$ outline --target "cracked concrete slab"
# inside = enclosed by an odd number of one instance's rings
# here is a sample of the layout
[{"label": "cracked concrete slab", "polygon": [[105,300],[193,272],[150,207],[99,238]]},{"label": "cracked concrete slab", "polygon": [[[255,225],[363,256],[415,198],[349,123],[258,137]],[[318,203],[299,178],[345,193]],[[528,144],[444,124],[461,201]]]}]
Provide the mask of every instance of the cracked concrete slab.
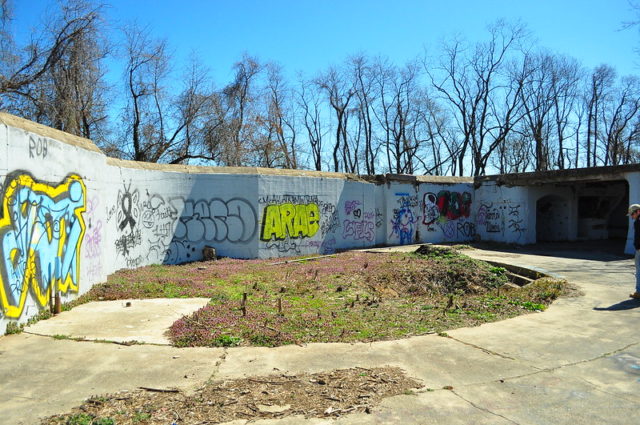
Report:
[{"label": "cracked concrete slab", "polygon": [[599,388],[570,373],[566,373],[564,369],[538,373],[534,375],[487,384],[454,388],[454,392],[464,399],[485,410],[510,420],[517,424],[551,424],[555,425],[596,424],[627,424],[634,423],[631,418],[637,417],[637,402],[603,391]]},{"label": "cracked concrete slab", "polygon": [[504,376],[516,376],[537,371],[531,366],[487,352],[477,348],[457,342],[449,338],[431,335],[401,340],[362,344],[310,344],[306,346],[286,346],[275,348],[228,348],[226,360],[219,370],[216,379],[234,379],[252,375],[312,373],[326,370],[356,367],[381,367],[386,365],[402,367],[409,376],[422,380],[427,387],[438,388],[455,383],[469,384],[482,382]]},{"label": "cracked concrete slab", "polygon": [[126,346],[106,343],[80,342],[26,334],[6,336],[0,340],[0,393],[2,397],[0,404],[0,417],[4,423],[32,425],[38,422],[37,418],[67,411],[90,396],[125,390],[132,390],[142,386],[154,388],[175,388],[186,391],[191,391],[200,386],[213,374],[224,351],[220,349],[197,348],[181,349],[163,346],[141,345]]},{"label": "cracked concrete slab", "polygon": [[[568,279],[584,292],[583,297],[559,299],[546,311],[477,327],[449,331],[450,338],[433,335],[367,344],[314,344],[273,348],[183,349],[154,345],[120,345],[64,340],[25,334],[0,337],[0,389],[4,396],[0,403],[0,417],[8,423],[37,423],[38,417],[67,411],[88,396],[140,387],[175,387],[190,391],[210,379],[225,379],[283,373],[317,372],[349,367],[400,366],[410,376],[422,381],[426,387],[415,394],[394,397],[386,400],[369,414],[359,413],[335,419],[308,419],[297,417],[251,422],[258,424],[385,424],[389,423],[452,424],[601,424],[633,424],[640,399],[640,338],[636,332],[640,311],[640,302],[627,299],[633,283],[633,263],[631,259],[556,258],[546,255],[468,250],[469,255],[545,270]],[[189,312],[175,309],[150,318],[116,301],[112,306],[100,303],[83,306],[29,328],[28,332],[120,341],[136,340],[164,344],[163,333],[174,320]],[[230,422],[236,425],[247,424],[245,420]],[[141,300],[131,306],[144,306]],[[162,304],[165,300],[147,300]],[[199,308],[196,301],[191,310]]]},{"label": "cracked concrete slab", "polygon": [[563,329],[561,325],[545,325],[532,320],[511,320],[499,326],[495,324],[485,325],[478,328],[467,328],[449,332],[452,338],[463,342],[472,344],[508,357],[518,359],[536,368],[551,368],[582,361],[586,359],[593,359],[623,348],[625,340],[616,335],[609,334],[600,330],[588,329],[568,331]]},{"label": "cracked concrete slab", "polygon": [[564,367],[557,371],[558,376],[569,379],[578,379],[590,385],[599,391],[621,399],[640,405],[640,346],[637,344],[624,350],[611,355],[586,362]]},{"label": "cracked concrete slab", "polygon": [[25,328],[25,331],[33,334],[53,336],[55,335],[92,340],[104,340],[120,342],[134,341],[154,344],[171,345],[165,333],[172,324],[183,316],[191,314],[204,306],[209,302],[209,298],[179,298],[177,299],[139,299],[93,302],[81,305],[46,320],[38,322]]},{"label": "cracked concrete slab", "polygon": [[423,392],[413,395],[398,396],[385,400],[379,408],[372,411],[371,415],[360,414],[338,420],[336,424],[411,424],[438,425],[442,424],[453,425],[512,425],[512,422],[495,414],[476,407],[457,396],[450,390],[438,390],[431,392]]}]

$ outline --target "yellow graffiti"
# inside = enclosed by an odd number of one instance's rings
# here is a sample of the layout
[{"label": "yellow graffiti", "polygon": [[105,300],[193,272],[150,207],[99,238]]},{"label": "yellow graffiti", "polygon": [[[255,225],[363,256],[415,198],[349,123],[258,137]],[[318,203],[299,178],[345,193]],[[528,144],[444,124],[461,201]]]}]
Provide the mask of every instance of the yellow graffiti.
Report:
[{"label": "yellow graffiti", "polygon": [[287,237],[294,238],[311,237],[316,234],[319,229],[320,214],[318,205],[313,203],[305,204],[297,204],[285,203],[278,205],[269,205],[265,207],[263,218],[263,223],[261,237],[262,241],[269,241],[274,237],[278,240],[283,240]]},{"label": "yellow graffiti", "polygon": [[32,177],[26,174],[21,174],[11,180],[5,187],[0,222],[0,303],[5,316],[18,319],[23,311],[29,288],[40,307],[45,307],[49,301],[53,287],[64,293],[78,291],[80,271],[80,251],[86,225],[82,216],[86,205],[86,186],[79,175],[69,175],[62,184],[53,186],[35,181]]}]

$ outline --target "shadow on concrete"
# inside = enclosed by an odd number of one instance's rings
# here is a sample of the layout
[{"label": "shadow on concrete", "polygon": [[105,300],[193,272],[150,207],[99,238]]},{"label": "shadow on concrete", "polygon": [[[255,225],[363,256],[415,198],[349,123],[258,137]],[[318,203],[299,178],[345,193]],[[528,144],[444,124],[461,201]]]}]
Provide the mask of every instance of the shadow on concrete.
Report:
[{"label": "shadow on concrete", "polygon": [[640,300],[634,299],[629,299],[612,305],[608,307],[596,307],[592,310],[601,311],[619,311],[628,310],[640,307]]},{"label": "shadow on concrete", "polygon": [[632,256],[624,253],[625,243],[625,239],[608,239],[606,240],[574,241],[568,242],[546,242],[528,245],[515,245],[498,243],[486,242],[473,243],[472,246],[485,250],[492,251],[510,252],[520,254],[525,254],[577,259],[606,262],[623,260],[631,258]]}]

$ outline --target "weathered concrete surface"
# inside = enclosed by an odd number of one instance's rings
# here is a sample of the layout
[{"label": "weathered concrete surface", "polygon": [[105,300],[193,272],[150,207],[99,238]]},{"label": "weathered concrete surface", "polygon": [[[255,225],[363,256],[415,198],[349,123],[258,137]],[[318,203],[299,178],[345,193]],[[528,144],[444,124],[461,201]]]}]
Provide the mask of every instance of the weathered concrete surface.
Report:
[{"label": "weathered concrete surface", "polygon": [[165,334],[166,330],[177,320],[203,307],[209,302],[209,298],[188,298],[184,299],[152,299],[142,300],[138,299],[96,302],[81,305],[69,311],[64,312],[47,320],[38,322],[25,328],[26,332],[38,335],[61,336],[91,340],[102,340],[118,342],[132,342],[170,345],[170,341]]},{"label": "weathered concrete surface", "polygon": [[102,394],[124,390],[133,390],[141,386],[156,388],[176,388],[187,391],[197,388],[214,373],[223,353],[221,349],[195,349],[183,350],[171,347],[148,345],[138,345],[126,346],[114,344],[63,340],[23,333],[5,337],[0,340],[0,393],[2,397],[0,404],[0,423],[29,425],[39,423],[37,418],[67,411],[92,395]]},{"label": "weathered concrete surface", "polygon": [[[337,420],[305,419],[300,417],[254,422],[260,424],[362,424],[416,423],[423,424],[634,424],[640,397],[640,337],[637,332],[640,315],[640,302],[627,299],[633,280],[633,265],[630,259],[594,255],[577,258],[560,258],[547,255],[470,250],[465,252],[471,256],[542,269],[568,279],[584,292],[583,297],[560,299],[546,311],[486,325],[449,331],[449,338],[434,335],[368,344],[314,344],[276,348],[182,349],[144,345],[128,346],[67,341],[25,334],[6,337],[0,340],[0,390],[5,396],[0,403],[0,416],[9,423],[33,423],[38,416],[64,412],[90,395],[143,386],[194,388],[211,378],[224,379],[267,374],[310,372],[357,366],[393,365],[402,367],[409,375],[422,381],[425,387],[414,394],[389,398],[370,414],[348,415]],[[94,320],[83,331],[73,330],[79,335],[91,335],[101,322]],[[64,335],[71,334],[61,327],[54,333]]]}]

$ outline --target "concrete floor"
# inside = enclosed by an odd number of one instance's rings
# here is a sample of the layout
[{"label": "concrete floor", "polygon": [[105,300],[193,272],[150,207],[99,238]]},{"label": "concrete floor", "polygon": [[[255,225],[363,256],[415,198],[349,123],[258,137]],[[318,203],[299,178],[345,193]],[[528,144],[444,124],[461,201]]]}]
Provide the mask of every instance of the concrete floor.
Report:
[{"label": "concrete floor", "polygon": [[[210,379],[224,379],[280,373],[316,372],[339,368],[396,365],[424,383],[425,388],[415,394],[389,398],[369,414],[352,414],[335,420],[305,419],[300,417],[251,422],[258,424],[321,424],[636,424],[640,399],[640,302],[628,298],[634,279],[634,267],[631,258],[611,253],[563,247],[556,249],[540,246],[512,250],[478,249],[464,251],[470,256],[538,269],[568,279],[584,292],[583,297],[559,299],[546,311],[477,327],[449,331],[449,338],[432,335],[368,344],[314,344],[274,348],[178,349],[166,345],[162,338],[168,323],[196,308],[202,300],[189,300],[192,304],[180,305],[180,300],[144,304],[145,317],[132,309],[142,302],[134,300],[131,307],[93,303],[60,315],[53,321],[41,322],[24,333],[0,338],[0,414],[1,422],[9,424],[34,424],[40,417],[67,411],[92,395],[136,388],[143,386],[191,391]],[[154,344],[126,345],[57,339],[47,335],[75,335],[100,340],[146,340]]]}]

